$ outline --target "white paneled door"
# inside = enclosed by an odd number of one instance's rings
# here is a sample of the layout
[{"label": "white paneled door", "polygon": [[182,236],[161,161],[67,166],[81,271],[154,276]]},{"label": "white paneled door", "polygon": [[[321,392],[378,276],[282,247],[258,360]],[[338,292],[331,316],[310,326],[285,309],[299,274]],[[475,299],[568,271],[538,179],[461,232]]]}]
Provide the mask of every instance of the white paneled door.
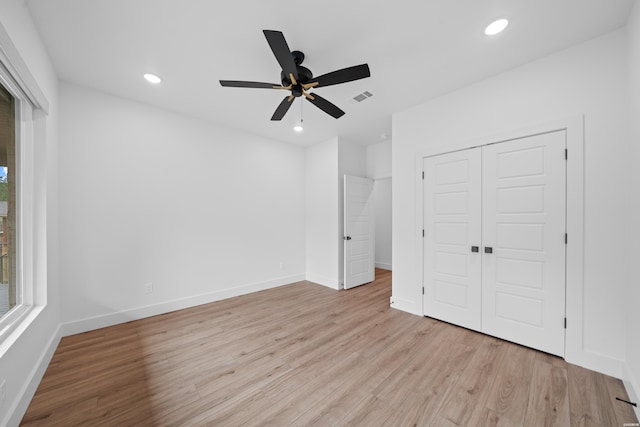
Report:
[{"label": "white paneled door", "polygon": [[480,216],[481,204],[481,152],[479,148],[424,158],[424,214],[425,220],[424,235],[424,311],[426,315],[475,330],[481,330],[481,256],[479,249],[481,242],[481,220]]},{"label": "white paneled door", "polygon": [[373,180],[354,176],[344,175],[344,234],[343,238],[344,250],[344,288],[347,289],[371,282],[375,279],[375,227],[373,211]]},{"label": "white paneled door", "polygon": [[[484,332],[556,355],[564,355],[565,280],[565,180],[565,130],[483,147],[483,252],[482,281],[483,285],[482,324]],[[491,248],[491,253],[484,253],[485,248]]]},{"label": "white paneled door", "polygon": [[556,355],[564,356],[566,188],[565,131],[557,131],[424,159],[424,305],[424,314]]}]

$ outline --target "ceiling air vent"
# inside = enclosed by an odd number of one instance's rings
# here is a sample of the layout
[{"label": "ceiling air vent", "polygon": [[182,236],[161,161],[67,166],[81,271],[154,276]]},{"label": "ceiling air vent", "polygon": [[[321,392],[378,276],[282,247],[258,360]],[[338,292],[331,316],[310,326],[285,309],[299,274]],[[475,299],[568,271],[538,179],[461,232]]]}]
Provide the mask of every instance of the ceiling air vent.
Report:
[{"label": "ceiling air vent", "polygon": [[358,102],[361,102],[373,96],[369,91],[366,91],[353,97],[353,101],[354,100]]}]

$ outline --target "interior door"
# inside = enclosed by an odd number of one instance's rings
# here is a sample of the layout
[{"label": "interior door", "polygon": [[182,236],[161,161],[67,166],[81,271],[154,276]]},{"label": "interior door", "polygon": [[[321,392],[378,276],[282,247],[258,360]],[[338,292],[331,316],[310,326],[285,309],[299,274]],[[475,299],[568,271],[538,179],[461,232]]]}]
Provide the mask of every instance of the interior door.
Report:
[{"label": "interior door", "polygon": [[373,203],[373,180],[354,176],[344,175],[344,234],[343,238],[344,252],[344,288],[346,289],[372,282],[375,278],[375,229]]},{"label": "interior door", "polygon": [[424,172],[423,198],[424,208],[424,261],[423,282],[424,286],[423,307],[425,315],[476,330],[481,329],[481,255],[479,251],[481,243],[481,148],[472,149],[425,158],[423,162]]},{"label": "interior door", "polygon": [[482,147],[483,214],[482,317],[482,329],[485,333],[560,356],[564,355],[565,280],[565,194],[566,190],[565,131],[558,131]]}]

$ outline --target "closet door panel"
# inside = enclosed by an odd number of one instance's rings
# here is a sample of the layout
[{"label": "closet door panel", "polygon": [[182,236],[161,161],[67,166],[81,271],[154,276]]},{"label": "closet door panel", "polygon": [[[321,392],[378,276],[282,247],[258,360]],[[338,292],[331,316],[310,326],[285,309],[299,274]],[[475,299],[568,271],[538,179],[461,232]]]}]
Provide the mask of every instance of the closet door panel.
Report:
[{"label": "closet door panel", "polygon": [[492,250],[482,252],[482,332],[560,356],[564,355],[565,273],[565,204],[566,196],[565,131],[558,131],[482,147],[482,174],[483,190],[482,226],[483,246]]},{"label": "closet door panel", "polygon": [[481,327],[481,256],[479,252],[472,252],[471,247],[481,245],[481,197],[480,172],[481,153],[480,148],[424,158],[424,208],[424,262],[423,279],[424,289],[423,306],[425,315],[479,331]]}]

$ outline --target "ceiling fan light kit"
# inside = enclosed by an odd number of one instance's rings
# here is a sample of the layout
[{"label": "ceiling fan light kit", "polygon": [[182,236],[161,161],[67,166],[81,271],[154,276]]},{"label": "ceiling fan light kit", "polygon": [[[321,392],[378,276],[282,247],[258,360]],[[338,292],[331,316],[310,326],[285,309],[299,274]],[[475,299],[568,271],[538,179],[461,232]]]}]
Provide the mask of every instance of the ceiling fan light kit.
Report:
[{"label": "ceiling fan light kit", "polygon": [[[220,84],[225,87],[261,88],[266,89],[287,90],[291,93],[283,99],[276,109],[271,118],[272,121],[278,121],[282,119],[291,106],[295,98],[302,97],[326,113],[337,119],[346,114],[339,107],[315,93],[308,92],[311,89],[344,83],[370,77],[370,71],[367,63],[334,71],[317,77],[307,68],[301,65],[305,57],[304,52],[290,50],[282,32],[270,30],[262,30],[271,49],[282,70],[280,74],[282,84],[229,80],[220,80]],[[299,124],[302,131],[302,119]]]}]

